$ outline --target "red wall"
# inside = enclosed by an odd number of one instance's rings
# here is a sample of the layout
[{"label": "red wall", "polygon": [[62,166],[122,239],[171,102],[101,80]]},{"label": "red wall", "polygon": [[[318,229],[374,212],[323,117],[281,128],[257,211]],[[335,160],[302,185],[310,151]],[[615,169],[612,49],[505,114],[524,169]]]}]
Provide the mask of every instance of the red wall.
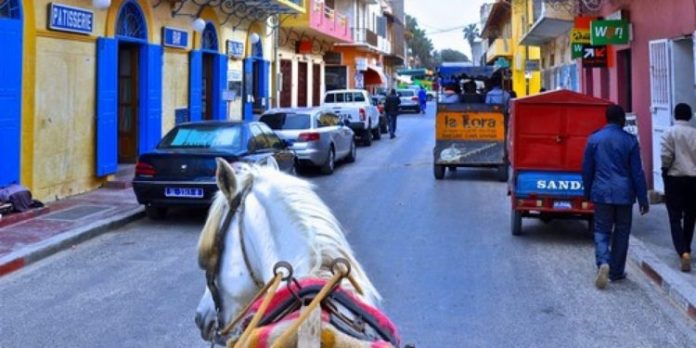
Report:
[{"label": "red wall", "polygon": [[[633,39],[629,46],[619,46],[615,49],[631,48],[632,67],[631,71],[632,79],[632,100],[633,112],[637,115],[643,160],[649,184],[652,185],[652,147],[650,103],[650,88],[649,41],[653,40],[674,38],[691,35],[696,29],[696,0],[670,0],[666,1],[646,0],[616,0],[605,2],[601,15],[608,15],[620,9],[629,11],[628,15],[633,26]],[[618,80],[619,76],[615,62],[614,67],[607,69],[593,69],[592,75],[592,95],[599,97],[608,97],[611,101],[618,103],[619,93]],[[581,72],[584,92],[591,91],[586,84],[585,73]],[[603,80],[603,74],[608,75],[608,91]],[[606,83],[607,77],[604,77]]]}]

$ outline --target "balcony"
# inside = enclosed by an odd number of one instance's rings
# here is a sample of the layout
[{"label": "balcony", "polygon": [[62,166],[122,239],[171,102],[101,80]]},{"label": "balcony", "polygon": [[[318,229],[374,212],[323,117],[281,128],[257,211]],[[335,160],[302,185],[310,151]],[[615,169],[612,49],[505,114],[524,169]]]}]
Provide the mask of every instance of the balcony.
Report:
[{"label": "balcony", "polygon": [[380,52],[386,55],[387,55],[391,54],[392,48],[392,46],[391,41],[383,37],[379,36],[378,37],[378,48]]},{"label": "balcony", "polygon": [[353,40],[354,42],[360,44],[365,44],[373,48],[377,49],[379,44],[378,39],[378,35],[374,32],[368,29],[364,28],[352,28]]},{"label": "balcony", "polygon": [[352,38],[347,16],[327,6],[323,0],[307,0],[307,7],[305,12],[301,14],[283,19],[283,27],[306,28],[313,30],[314,34],[339,43],[348,43],[352,41]]},{"label": "balcony", "polygon": [[486,52],[486,62],[489,64],[495,63],[493,62],[500,57],[506,57],[509,61],[512,56],[511,39],[507,38],[498,38],[489,44],[489,48]]},{"label": "balcony", "polygon": [[532,46],[540,46],[554,40],[560,36],[565,35],[571,30],[574,24],[574,18],[572,13],[560,6],[549,5],[545,1],[539,0],[534,0],[534,14],[535,22],[526,34],[522,38],[520,44]]}]

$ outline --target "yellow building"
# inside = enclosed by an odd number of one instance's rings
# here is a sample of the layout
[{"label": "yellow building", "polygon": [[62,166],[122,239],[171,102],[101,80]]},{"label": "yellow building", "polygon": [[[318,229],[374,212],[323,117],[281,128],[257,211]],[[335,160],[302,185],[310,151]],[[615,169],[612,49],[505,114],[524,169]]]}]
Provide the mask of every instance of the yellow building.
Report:
[{"label": "yellow building", "polygon": [[509,68],[511,72],[511,79],[512,83],[510,87],[520,97],[538,93],[541,87],[540,61],[541,56],[539,47],[526,46],[521,43],[522,38],[529,30],[532,24],[533,4],[531,0],[497,0],[490,8],[481,36],[488,41],[488,49],[486,53],[486,60],[489,65],[496,65]]},{"label": "yellow building", "polygon": [[265,25],[269,17],[281,13],[304,13],[302,1],[276,0],[249,4],[244,10],[196,5],[192,2],[178,2],[139,0],[63,0],[59,3],[42,0],[5,0],[0,3],[0,46],[4,47],[0,65],[0,110],[8,110],[0,115],[0,187],[16,181],[28,187],[39,200],[51,200],[96,188],[111,178],[120,168],[133,164],[139,154],[149,150],[158,142],[161,136],[179,122],[203,119],[234,119],[249,118],[268,107],[273,42],[270,28]]}]

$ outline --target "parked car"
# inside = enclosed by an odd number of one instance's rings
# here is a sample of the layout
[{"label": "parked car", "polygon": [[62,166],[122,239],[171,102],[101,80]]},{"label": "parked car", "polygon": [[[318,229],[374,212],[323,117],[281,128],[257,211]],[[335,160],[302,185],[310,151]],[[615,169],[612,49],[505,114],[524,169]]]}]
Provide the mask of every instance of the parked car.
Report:
[{"label": "parked car", "polygon": [[381,94],[371,95],[372,104],[376,106],[379,112],[379,123],[380,131],[383,135],[388,132],[388,122],[386,114],[384,110],[384,104],[387,97]]},{"label": "parked car", "polygon": [[229,162],[242,161],[253,163],[262,163],[273,157],[282,171],[294,172],[295,157],[294,153],[285,142],[278,137],[268,126],[260,122],[207,121],[180,124],[167,133],[154,150],[139,156],[133,181],[133,189],[139,203],[145,205],[147,215],[154,219],[164,218],[169,206],[206,206],[211,203],[215,193],[218,189],[215,180],[216,158],[221,157]]},{"label": "parked car", "polygon": [[412,89],[399,89],[396,94],[400,97],[401,103],[398,110],[405,111],[409,110],[418,113],[420,112],[420,106],[417,95],[416,90]]},{"label": "parked car", "polygon": [[340,116],[325,108],[310,108],[302,109],[280,108],[267,111],[260,117],[260,121],[266,124],[294,150],[297,157],[296,168],[300,173],[305,168],[311,166],[320,168],[322,173],[327,174],[333,173],[336,161],[344,159],[348,162],[354,162],[356,158],[356,148],[353,131],[345,125]]},{"label": "parked car", "polygon": [[359,138],[366,146],[370,146],[373,139],[378,140],[381,138],[379,126],[379,112],[376,106],[372,104],[369,94],[364,90],[334,90],[326,92],[323,99],[322,106],[330,108],[333,112],[350,121],[349,126],[355,132],[355,136]]}]

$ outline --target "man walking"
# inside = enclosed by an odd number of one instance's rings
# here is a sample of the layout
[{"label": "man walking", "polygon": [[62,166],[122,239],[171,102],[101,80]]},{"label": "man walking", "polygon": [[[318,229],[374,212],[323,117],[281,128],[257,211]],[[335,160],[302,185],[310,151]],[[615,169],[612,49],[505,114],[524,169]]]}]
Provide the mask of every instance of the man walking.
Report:
[{"label": "man walking", "polygon": [[418,91],[418,98],[421,111],[422,114],[425,114],[427,105],[427,94],[425,89],[421,86]]},{"label": "man walking", "polygon": [[680,103],[674,109],[675,124],[664,133],[661,146],[662,175],[664,180],[666,205],[668,213],[673,243],[681,262],[681,271],[690,272],[691,268],[691,248],[696,220],[696,129],[688,123],[692,116],[692,109],[688,104]]},{"label": "man walking", "polygon": [[595,207],[594,226],[594,235],[596,263],[599,268],[595,282],[596,287],[600,289],[605,288],[609,280],[615,281],[625,278],[625,265],[632,220],[632,206],[638,198],[640,213],[644,216],[649,210],[647,195],[647,187],[641,161],[639,145],[636,137],[623,130],[625,122],[625,112],[620,106],[612,105],[606,109],[607,125],[590,136],[585,151],[583,163],[583,180],[585,196],[591,200]]},{"label": "man walking", "polygon": [[397,118],[399,110],[400,100],[396,93],[395,89],[392,89],[390,93],[385,100],[384,110],[387,115],[389,123],[389,131],[391,139],[395,138],[395,134],[397,125]]}]

